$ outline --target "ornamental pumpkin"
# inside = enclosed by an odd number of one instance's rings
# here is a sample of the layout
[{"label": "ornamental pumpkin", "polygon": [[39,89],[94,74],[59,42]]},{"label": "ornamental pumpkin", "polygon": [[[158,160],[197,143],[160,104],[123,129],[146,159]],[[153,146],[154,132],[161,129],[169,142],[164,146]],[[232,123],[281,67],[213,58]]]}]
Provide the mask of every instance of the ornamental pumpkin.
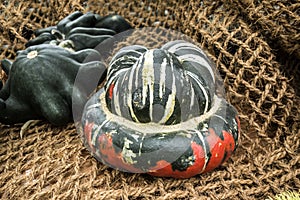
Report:
[{"label": "ornamental pumpkin", "polygon": [[51,123],[57,125],[62,125],[68,123],[73,119],[72,112],[72,102],[78,102],[79,106],[83,106],[90,91],[85,88],[86,82],[82,80],[80,85],[74,86],[74,82],[78,72],[88,75],[101,74],[105,75],[105,66],[99,61],[92,61],[84,63],[83,61],[89,56],[96,58],[100,57],[99,53],[95,50],[89,49],[83,50],[76,52],[71,52],[58,46],[44,44],[28,47],[27,50],[19,51],[16,59],[13,63],[6,59],[1,62],[3,70],[8,74],[8,79],[5,85],[0,87],[0,123],[11,124],[25,122],[34,119],[46,119]]},{"label": "ornamental pumpkin", "polygon": [[116,34],[127,30],[131,28],[130,24],[122,17],[119,15],[110,15],[102,17],[100,15],[91,13],[89,12],[85,14],[78,11],[76,11],[60,21],[56,26],[52,26],[41,29],[36,30],[35,33],[36,38],[31,40],[26,43],[26,47],[27,47],[39,44],[51,44],[61,46],[65,48],[71,49],[76,51],[89,48],[94,48],[100,43],[107,39],[112,38]]},{"label": "ornamental pumpkin", "polygon": [[92,96],[85,106],[82,119],[83,139],[85,145],[99,161],[109,166],[123,171],[137,173],[147,173],[156,176],[182,178],[186,178],[213,170],[227,160],[236,149],[238,145],[240,126],[236,110],[223,98],[217,95],[215,89],[216,79],[213,67],[207,55],[195,45],[180,40],[167,43],[159,49],[148,49],[143,46],[135,45],[122,48],[112,59],[108,68],[107,80],[104,87]]}]

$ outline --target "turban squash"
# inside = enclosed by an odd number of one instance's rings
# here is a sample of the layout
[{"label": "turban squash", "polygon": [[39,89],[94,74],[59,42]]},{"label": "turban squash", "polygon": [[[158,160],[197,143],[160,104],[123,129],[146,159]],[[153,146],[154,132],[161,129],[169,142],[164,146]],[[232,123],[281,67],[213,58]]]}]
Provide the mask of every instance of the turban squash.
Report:
[{"label": "turban squash", "polygon": [[223,98],[216,94],[216,77],[210,61],[205,53],[195,45],[181,40],[165,43],[160,49],[148,49],[143,46],[136,45],[125,47],[115,54],[109,65],[105,86],[92,96],[85,106],[82,121],[83,138],[86,146],[98,160],[111,167],[124,171],[136,173],[148,173],[155,176],[186,178],[213,170],[227,160],[238,146],[240,127],[237,111]]}]

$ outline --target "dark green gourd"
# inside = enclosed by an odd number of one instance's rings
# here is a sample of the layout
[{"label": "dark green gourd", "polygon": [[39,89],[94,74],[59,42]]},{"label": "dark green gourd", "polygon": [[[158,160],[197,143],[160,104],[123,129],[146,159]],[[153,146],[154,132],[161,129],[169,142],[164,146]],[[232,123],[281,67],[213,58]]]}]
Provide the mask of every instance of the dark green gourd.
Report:
[{"label": "dark green gourd", "polygon": [[[2,67],[8,74],[8,79],[6,83],[0,91],[0,122],[8,124],[23,122],[33,119],[40,119],[44,118],[56,125],[66,124],[72,120],[72,99],[73,89],[77,90],[76,101],[84,103],[88,94],[84,88],[74,88],[74,83],[77,73],[80,71],[87,74],[103,73],[106,69],[100,61],[94,61],[83,63],[87,56],[92,56],[99,59],[99,53],[91,49],[82,50],[77,52],[72,52],[60,47],[52,45],[43,44],[30,47],[23,51],[19,51],[16,59],[13,63],[7,60],[2,60]],[[81,83],[84,85],[84,81]]]},{"label": "dark green gourd", "polygon": [[128,22],[122,17],[118,15],[110,15],[102,17],[100,15],[91,13],[89,12],[85,14],[78,11],[76,11],[60,21],[57,25],[36,30],[35,33],[36,38],[29,40],[25,47],[27,47],[39,44],[50,44],[62,46],[62,47],[72,49],[76,51],[89,48],[94,48],[100,43],[107,39],[112,38],[116,34],[127,30],[132,28]]}]

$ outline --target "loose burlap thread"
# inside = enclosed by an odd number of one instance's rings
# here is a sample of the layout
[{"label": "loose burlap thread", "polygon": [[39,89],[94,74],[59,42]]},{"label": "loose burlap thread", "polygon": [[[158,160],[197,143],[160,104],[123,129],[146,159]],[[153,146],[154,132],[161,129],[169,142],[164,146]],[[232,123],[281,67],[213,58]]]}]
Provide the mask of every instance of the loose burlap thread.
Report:
[{"label": "loose burlap thread", "polygon": [[[263,199],[288,190],[299,191],[300,187],[300,127],[299,123],[300,119],[299,97],[295,91],[299,86],[295,80],[300,77],[298,68],[288,76],[281,70],[287,65],[294,62],[292,56],[290,61],[281,62],[260,27],[253,28],[251,20],[243,16],[245,8],[229,3],[224,4],[220,1],[132,1],[128,0],[94,1],[63,1],[51,0],[43,2],[30,2],[6,1],[2,3],[0,13],[0,29],[2,33],[0,37],[0,58],[15,59],[17,50],[22,50],[27,40],[31,38],[34,30],[55,24],[60,20],[75,10],[96,12],[102,15],[117,13],[125,17],[136,28],[146,26],[158,26],[180,31],[198,42],[200,46],[206,49],[223,78],[227,93],[226,97],[239,111],[242,129],[240,147],[229,160],[213,172],[186,179],[157,178],[146,175],[124,173],[107,167],[95,160],[83,146],[80,137],[72,123],[63,127],[54,127],[43,120],[31,125],[24,131],[24,135],[20,139],[21,124],[10,126],[0,124],[0,199],[178,199]],[[271,19],[274,24],[285,21],[278,18]],[[292,40],[285,40],[292,43],[297,39],[291,34],[287,34]],[[0,77],[4,80],[8,77],[2,72]],[[283,49],[289,52],[289,43]],[[278,32],[276,37],[280,38],[282,33]]]}]

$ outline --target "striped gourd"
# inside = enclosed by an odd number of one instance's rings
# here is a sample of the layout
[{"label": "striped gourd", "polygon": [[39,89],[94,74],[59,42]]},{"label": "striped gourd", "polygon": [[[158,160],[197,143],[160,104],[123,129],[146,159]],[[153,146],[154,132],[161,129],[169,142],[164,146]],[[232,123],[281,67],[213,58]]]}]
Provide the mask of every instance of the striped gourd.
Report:
[{"label": "striped gourd", "polygon": [[130,46],[123,48],[113,56],[108,69],[106,85],[92,97],[86,105],[82,121],[84,133],[84,142],[88,148],[98,160],[112,167],[125,171],[139,173],[149,173],[156,176],[167,176],[181,178],[185,178],[209,171],[217,167],[228,159],[237,146],[238,142],[240,125],[235,109],[222,98],[215,95],[215,73],[212,64],[206,54],[194,44],[178,40],[167,43],[159,49],[150,49],[137,45]]}]

